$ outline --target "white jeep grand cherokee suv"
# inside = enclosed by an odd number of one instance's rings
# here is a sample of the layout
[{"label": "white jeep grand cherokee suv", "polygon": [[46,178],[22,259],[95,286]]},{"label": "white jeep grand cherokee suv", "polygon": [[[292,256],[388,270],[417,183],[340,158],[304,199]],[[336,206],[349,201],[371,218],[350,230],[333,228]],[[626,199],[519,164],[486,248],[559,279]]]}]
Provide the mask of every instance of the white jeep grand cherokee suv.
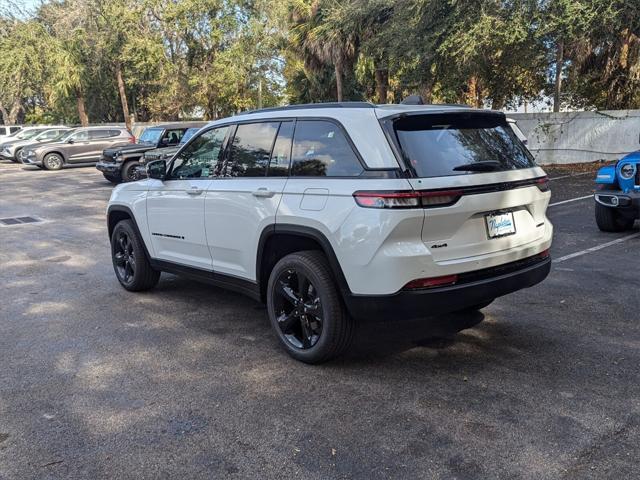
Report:
[{"label": "white jeep grand cherokee suv", "polygon": [[181,274],[241,292],[266,303],[270,321],[282,345],[294,358],[310,363],[325,361],[345,351],[353,336],[355,322],[428,318],[448,312],[483,308],[497,297],[537,284],[549,274],[552,226],[545,214],[550,196],[547,177],[512,131],[502,113],[453,106],[375,105],[362,103],[304,105],[260,110],[213,122],[196,134],[170,161],[159,160],[148,164],[148,179],[116,186],[108,206],[108,227],[115,273],[122,286],[131,292],[154,288],[162,271]]}]

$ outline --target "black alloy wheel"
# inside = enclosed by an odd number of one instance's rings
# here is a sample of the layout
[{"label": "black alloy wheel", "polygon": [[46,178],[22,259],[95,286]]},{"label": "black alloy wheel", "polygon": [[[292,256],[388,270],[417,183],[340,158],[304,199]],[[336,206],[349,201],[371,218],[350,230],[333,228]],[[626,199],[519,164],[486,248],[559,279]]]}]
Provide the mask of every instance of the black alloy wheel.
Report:
[{"label": "black alloy wheel", "polygon": [[321,335],[324,321],[324,315],[321,300],[315,287],[303,272],[292,269],[286,269],[276,280],[274,307],[277,314],[277,323],[282,334],[291,345],[299,349],[308,349],[316,345]]},{"label": "black alloy wheel", "polygon": [[122,172],[122,176],[125,182],[131,182],[136,181],[141,179],[142,177],[140,170],[141,167],[139,161],[128,161],[123,167]]},{"label": "black alloy wheel", "polygon": [[292,253],[279,260],[270,273],[267,288],[267,310],[272,327],[285,350],[294,358],[303,362],[313,364],[321,363],[339,356],[350,347],[355,331],[355,323],[346,310],[336,284],[332,271],[324,254],[320,251],[311,250]]},{"label": "black alloy wheel", "polygon": [[136,228],[131,220],[121,220],[114,228],[111,239],[111,246],[113,267],[119,282],[126,290],[133,291],[139,291],[151,289],[157,284],[160,277],[160,272],[152,268],[144,249],[143,240],[140,238]]},{"label": "black alloy wheel", "polygon": [[136,261],[133,251],[133,244],[127,232],[122,230],[118,232],[115,243],[114,254],[114,261],[116,268],[116,272],[120,280],[125,284],[132,284],[135,275]]}]

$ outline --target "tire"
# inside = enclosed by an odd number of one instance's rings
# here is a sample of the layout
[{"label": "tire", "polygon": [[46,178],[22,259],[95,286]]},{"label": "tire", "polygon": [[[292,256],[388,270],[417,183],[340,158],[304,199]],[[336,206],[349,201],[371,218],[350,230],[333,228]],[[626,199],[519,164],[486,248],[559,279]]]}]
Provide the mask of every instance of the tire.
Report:
[{"label": "tire", "polygon": [[103,173],[104,178],[110,182],[114,184],[118,184],[122,182],[121,181],[120,177],[113,176],[105,173]]},{"label": "tire", "polygon": [[20,163],[25,164],[25,161],[26,157],[24,157],[24,151],[25,150],[21,149],[17,151],[15,157],[16,155],[17,162]]},{"label": "tire", "polygon": [[122,181],[127,182],[136,181],[141,179],[141,178],[137,171],[140,166],[140,162],[136,160],[131,160],[133,161],[128,161],[123,165],[122,170]]},{"label": "tire", "polygon": [[606,232],[619,232],[631,229],[634,223],[634,219],[625,216],[614,208],[604,206],[596,202],[595,207],[595,216],[597,225],[600,230]]},{"label": "tire", "polygon": [[64,160],[62,156],[56,153],[48,153],[44,158],[42,163],[44,168],[48,170],[59,170],[63,168],[64,164]]},{"label": "tire", "polygon": [[151,267],[143,246],[143,240],[139,237],[132,221],[128,219],[122,220],[116,224],[111,237],[111,252],[114,271],[121,285],[128,291],[141,291],[148,290],[156,286],[160,277],[160,272]]},{"label": "tire", "polygon": [[23,163],[21,158],[20,155],[22,151],[22,149],[17,149],[14,154],[14,158],[12,160],[13,162],[18,163]]},{"label": "tire", "polygon": [[349,316],[342,302],[325,255],[318,251],[301,251],[286,256],[277,263],[270,274],[267,290],[267,310],[272,327],[285,350],[295,359],[310,364],[318,364],[339,356],[349,348],[353,339],[355,328],[354,322]]}]

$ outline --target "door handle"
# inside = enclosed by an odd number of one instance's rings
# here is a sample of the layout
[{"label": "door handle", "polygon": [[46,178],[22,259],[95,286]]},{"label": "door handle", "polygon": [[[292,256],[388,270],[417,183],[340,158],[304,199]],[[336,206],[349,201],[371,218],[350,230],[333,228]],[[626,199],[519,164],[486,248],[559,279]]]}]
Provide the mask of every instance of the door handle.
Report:
[{"label": "door handle", "polygon": [[196,186],[192,186],[191,188],[186,191],[187,194],[195,196],[198,195],[202,194],[203,191],[204,190]]},{"label": "door handle", "polygon": [[262,187],[252,192],[253,196],[257,197],[266,198],[270,198],[274,196],[276,192],[269,190],[266,188]]}]

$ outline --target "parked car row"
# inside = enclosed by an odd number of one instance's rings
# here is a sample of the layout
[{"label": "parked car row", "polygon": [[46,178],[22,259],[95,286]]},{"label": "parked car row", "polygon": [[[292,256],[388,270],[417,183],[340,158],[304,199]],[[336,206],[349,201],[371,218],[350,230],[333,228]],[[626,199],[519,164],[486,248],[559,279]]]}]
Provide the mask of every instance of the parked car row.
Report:
[{"label": "parked car row", "polygon": [[193,123],[167,124],[150,127],[144,130],[137,143],[130,145],[114,145],[104,150],[100,159],[96,165],[97,169],[102,172],[105,178],[113,183],[133,181],[139,180],[145,176],[145,164],[148,158],[158,159],[167,157],[177,152],[180,146],[186,142],[196,132],[206,124],[206,122],[195,122]]},{"label": "parked car row", "polygon": [[0,138],[0,158],[51,170],[58,170],[68,166],[96,166],[110,182],[117,183],[138,180],[146,176],[145,165],[149,159],[169,158],[178,151],[181,146],[201,128],[206,125],[206,122],[191,122],[156,125],[145,129],[136,143],[135,137],[125,128],[117,126],[100,126],[75,128],[58,125],[54,126],[16,127],[0,127],[11,134]]}]

